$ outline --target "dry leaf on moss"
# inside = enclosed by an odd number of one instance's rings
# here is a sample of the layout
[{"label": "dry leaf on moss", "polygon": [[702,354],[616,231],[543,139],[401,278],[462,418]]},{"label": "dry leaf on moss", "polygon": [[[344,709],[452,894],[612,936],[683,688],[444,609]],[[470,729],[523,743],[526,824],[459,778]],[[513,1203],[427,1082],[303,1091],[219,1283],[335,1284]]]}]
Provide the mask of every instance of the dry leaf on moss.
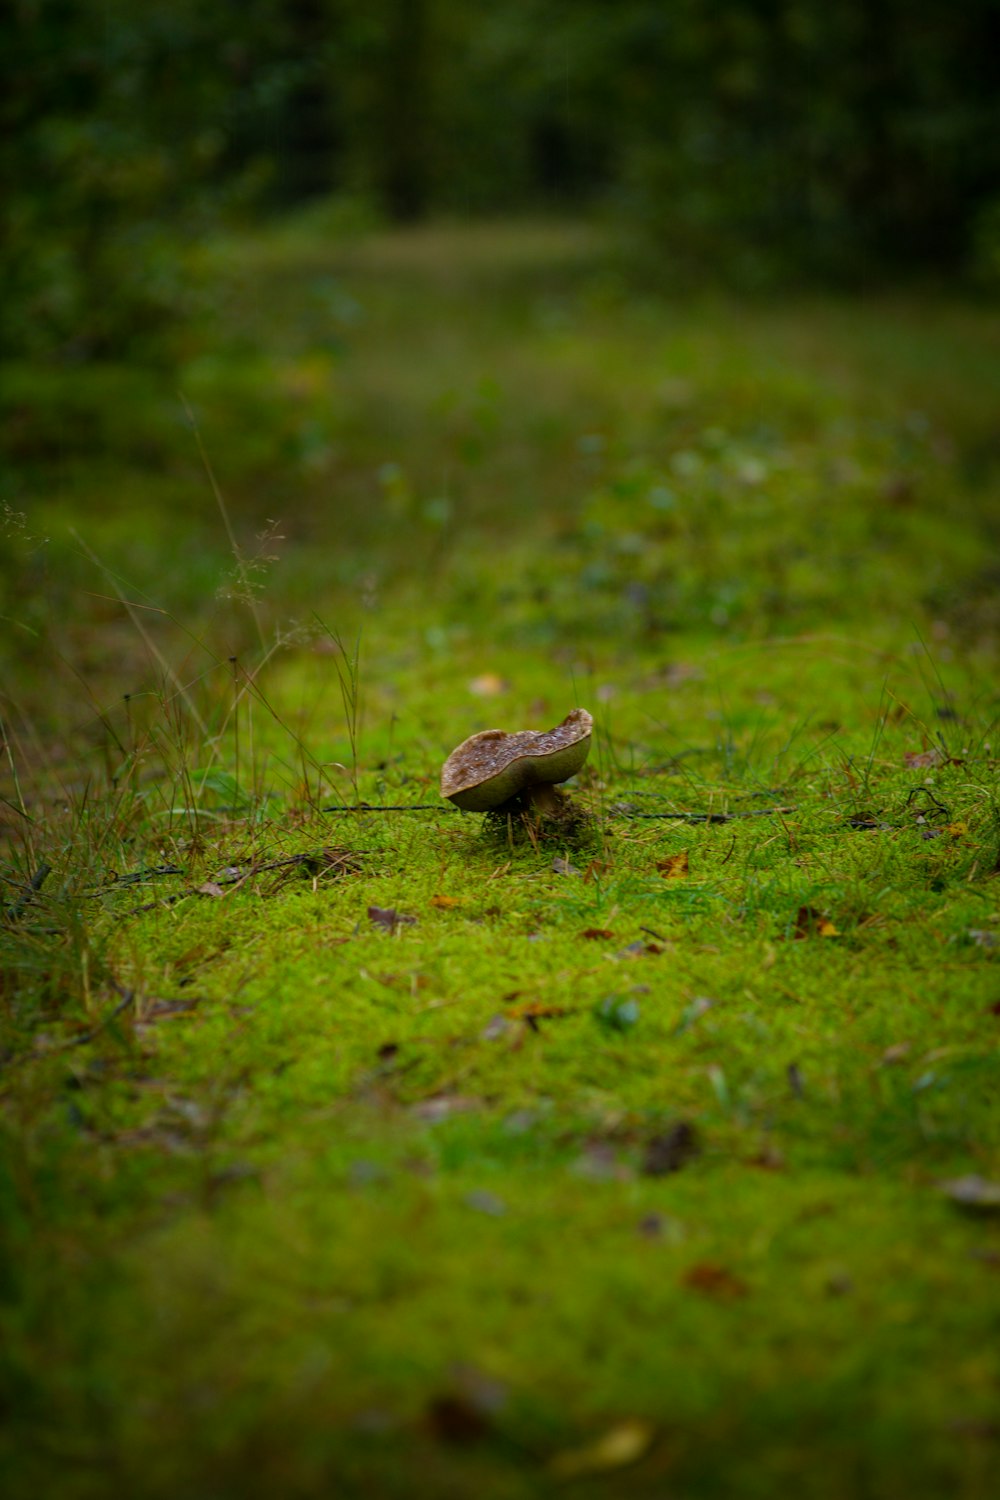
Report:
[{"label": "dry leaf on moss", "polygon": [[909,752],[904,754],[904,762],[907,767],[917,769],[933,768],[942,764],[947,760],[947,755],[943,750],[937,747],[932,747],[919,752]]},{"label": "dry leaf on moss", "polygon": [[530,1001],[513,1007],[509,1013],[510,1018],[521,1019],[530,1021],[539,1019],[560,1017],[569,1013],[566,1007],[548,1004],[538,1001]]},{"label": "dry leaf on moss", "polygon": [[709,1262],[702,1262],[691,1266],[685,1274],[683,1280],[686,1286],[704,1295],[723,1300],[731,1300],[745,1296],[748,1290],[746,1282],[723,1266]]},{"label": "dry leaf on moss", "polygon": [[794,939],[801,940],[811,937],[831,937],[839,935],[839,931],[831,920],[815,908],[810,906],[801,906],[798,910],[793,935]]}]

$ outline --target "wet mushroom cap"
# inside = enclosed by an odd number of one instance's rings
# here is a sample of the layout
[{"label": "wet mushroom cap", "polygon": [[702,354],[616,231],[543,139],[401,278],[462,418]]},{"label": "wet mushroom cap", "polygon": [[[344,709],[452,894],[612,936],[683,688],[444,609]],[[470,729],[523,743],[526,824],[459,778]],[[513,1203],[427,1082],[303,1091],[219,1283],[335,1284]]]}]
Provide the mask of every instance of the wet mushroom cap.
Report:
[{"label": "wet mushroom cap", "polygon": [[543,732],[487,730],[471,736],[450,754],[441,772],[441,795],[463,810],[488,811],[533,788],[561,783],[576,774],[585,763],[589,752],[593,721],[588,711],[576,708],[553,730]]}]

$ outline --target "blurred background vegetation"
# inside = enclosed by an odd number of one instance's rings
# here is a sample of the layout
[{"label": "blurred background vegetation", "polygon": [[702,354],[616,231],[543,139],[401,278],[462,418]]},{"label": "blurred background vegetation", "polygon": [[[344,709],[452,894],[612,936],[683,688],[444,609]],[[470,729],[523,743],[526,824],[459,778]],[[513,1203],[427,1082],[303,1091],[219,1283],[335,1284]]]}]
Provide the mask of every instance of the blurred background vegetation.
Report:
[{"label": "blurred background vegetation", "polygon": [[235,216],[275,212],[333,194],[348,212],[398,222],[426,216],[601,211],[625,231],[651,274],[669,282],[708,272],[745,289],[809,280],[858,287],[915,274],[995,283],[1000,274],[1000,4],[987,0],[645,0],[491,0],[487,6],[444,0],[148,0],[14,0],[5,9],[0,146],[2,337],[7,351],[71,362],[112,355],[169,360],[176,317],[197,311],[198,289],[177,249]]},{"label": "blurred background vegetation", "polygon": [[[653,641],[684,626],[725,634],[802,630],[849,612],[995,639],[1000,257],[1000,0],[542,0],[218,0],[11,0],[0,50],[0,683],[34,723],[67,718],[48,682],[60,661],[71,695],[100,675],[110,694],[146,677],[137,655],[178,621],[166,658],[197,629],[226,656],[301,634],[308,609],[324,610],[350,633],[400,586],[436,581],[434,636],[499,588],[496,614],[537,644],[601,633]],[[147,601],[142,633],[123,613],[122,594]]]}]

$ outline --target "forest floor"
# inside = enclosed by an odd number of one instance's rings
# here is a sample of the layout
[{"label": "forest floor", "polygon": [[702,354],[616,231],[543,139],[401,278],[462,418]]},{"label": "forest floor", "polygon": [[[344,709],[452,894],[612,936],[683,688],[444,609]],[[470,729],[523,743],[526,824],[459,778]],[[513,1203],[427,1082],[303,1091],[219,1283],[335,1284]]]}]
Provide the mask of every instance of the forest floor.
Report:
[{"label": "forest floor", "polygon": [[[0,1468],[9,1500],[359,1496],[523,1500],[555,1494],[659,1499],[995,1496],[1000,1485],[1000,834],[997,732],[1000,313],[936,295],[748,302],[638,290],[598,232],[576,225],[457,226],[358,236],[320,214],[205,248],[169,369],[98,365],[6,369],[0,825],[5,878],[0,946]],[[568,789],[587,816],[570,831],[460,814],[438,796],[440,763],[463,738],[485,727],[548,729],[579,704],[597,720],[589,763]]]}]

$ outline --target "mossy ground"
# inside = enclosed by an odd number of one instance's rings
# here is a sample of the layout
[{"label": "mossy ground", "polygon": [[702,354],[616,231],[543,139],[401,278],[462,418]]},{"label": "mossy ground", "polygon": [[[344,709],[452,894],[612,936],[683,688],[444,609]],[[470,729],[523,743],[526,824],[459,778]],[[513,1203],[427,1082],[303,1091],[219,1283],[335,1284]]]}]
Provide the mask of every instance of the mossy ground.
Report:
[{"label": "mossy ground", "polygon": [[[11,1496],[536,1496],[562,1491],[633,1497],[994,1495],[1000,1481],[1000,1217],[959,1210],[939,1185],[964,1174],[1000,1178],[1000,910],[995,678],[1000,321],[941,298],[785,305],[681,304],[632,291],[599,235],[572,227],[446,228],[341,244],[316,219],[205,252],[206,317],[181,332],[181,387],[229,510],[234,556],[174,381],[153,372],[11,373],[5,417],[13,457],[3,686],[8,914],[2,934],[2,1467]],[[595,749],[571,791],[593,820],[555,843],[514,836],[439,802],[437,772],[450,748],[481,727],[548,728],[578,703],[596,714]]]}]

